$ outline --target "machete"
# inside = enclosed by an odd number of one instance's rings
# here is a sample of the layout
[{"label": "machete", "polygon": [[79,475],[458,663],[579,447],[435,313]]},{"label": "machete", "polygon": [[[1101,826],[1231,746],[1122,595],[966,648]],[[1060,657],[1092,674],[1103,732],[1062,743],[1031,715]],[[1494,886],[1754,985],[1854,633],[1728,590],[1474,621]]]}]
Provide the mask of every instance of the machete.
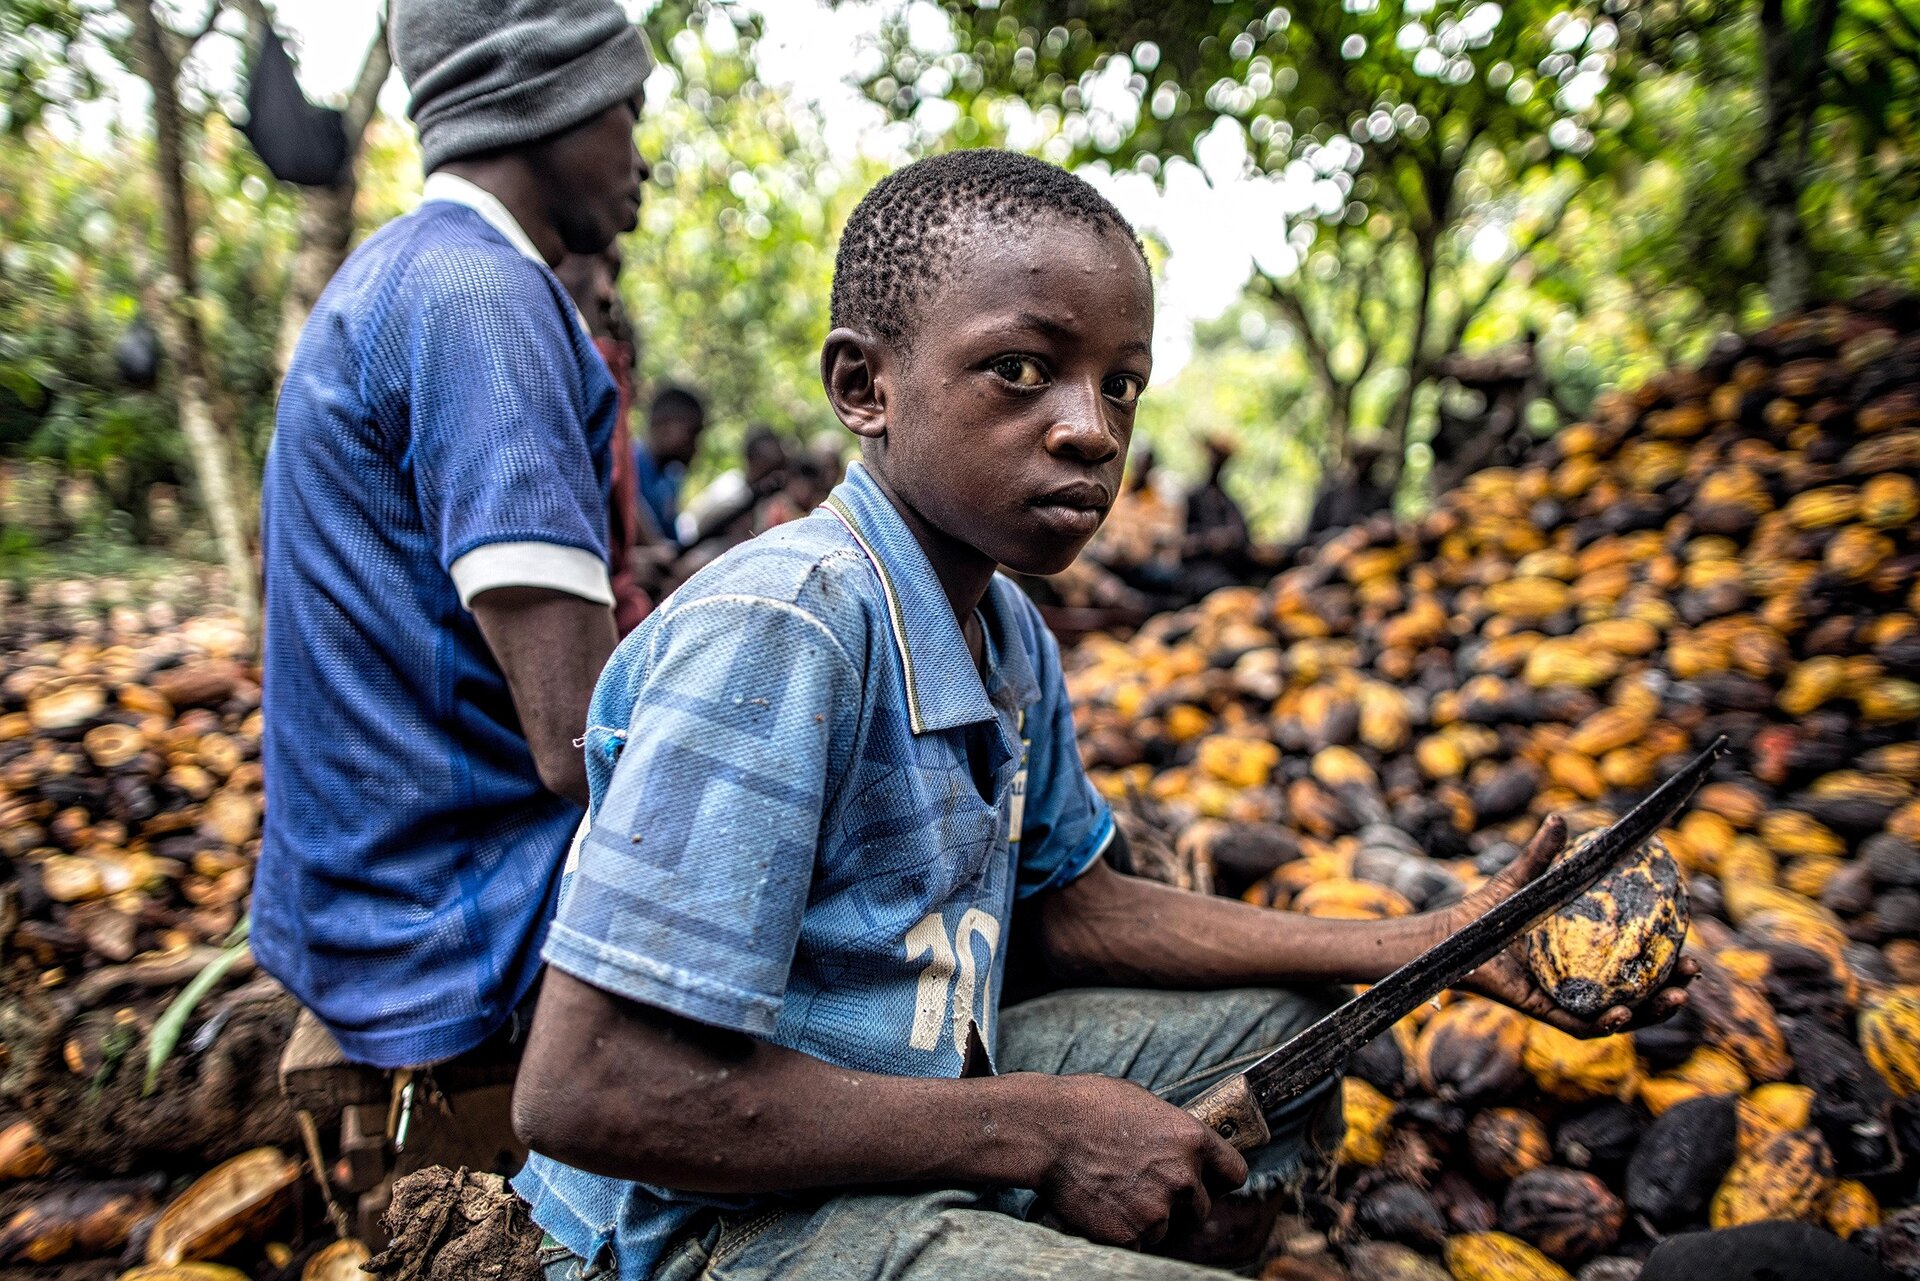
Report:
[{"label": "machete", "polygon": [[1402,1018],[1487,963],[1540,921],[1579,897],[1630,854],[1676,818],[1729,745],[1722,736],[1604,832],[1577,852],[1560,857],[1549,869],[1467,925],[1310,1026],[1252,1066],[1214,1086],[1183,1107],[1239,1150],[1248,1150],[1266,1143],[1270,1135],[1263,1114],[1303,1093],[1343,1067],[1349,1056]]}]

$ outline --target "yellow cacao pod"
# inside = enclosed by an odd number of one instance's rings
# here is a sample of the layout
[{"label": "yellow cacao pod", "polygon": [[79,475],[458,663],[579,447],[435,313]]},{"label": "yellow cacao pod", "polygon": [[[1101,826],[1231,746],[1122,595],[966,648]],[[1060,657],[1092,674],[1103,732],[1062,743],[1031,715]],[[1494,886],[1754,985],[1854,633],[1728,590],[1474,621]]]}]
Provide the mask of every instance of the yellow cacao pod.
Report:
[{"label": "yellow cacao pod", "polygon": [[1757,1088],[1742,1101],[1742,1121],[1750,1118],[1757,1127],[1768,1132],[1789,1131],[1808,1127],[1814,1093],[1811,1088],[1801,1085],[1782,1083],[1771,1083]]},{"label": "yellow cacao pod", "polygon": [[1566,745],[1568,750],[1596,760],[1611,750],[1628,746],[1638,740],[1648,727],[1651,719],[1621,709],[1607,708],[1596,713],[1580,723],[1568,737]]},{"label": "yellow cacao pod", "polygon": [[1314,777],[1326,786],[1335,788],[1346,785],[1357,785],[1370,788],[1377,786],[1377,777],[1373,770],[1359,754],[1346,747],[1334,746],[1323,749],[1312,757],[1311,770]]},{"label": "yellow cacao pod", "polygon": [[1493,613],[1523,621],[1533,621],[1548,618],[1566,609],[1572,601],[1567,583],[1545,577],[1529,576],[1510,579],[1487,587],[1486,604]]},{"label": "yellow cacao pod", "polygon": [[1319,881],[1301,890],[1293,899],[1292,910],[1302,914],[1323,919],[1379,920],[1412,915],[1412,905],[1403,895],[1388,887],[1350,878],[1334,878]]},{"label": "yellow cacao pod", "polygon": [[1864,1230],[1878,1226],[1882,1218],[1881,1206],[1872,1192],[1861,1183],[1851,1180],[1843,1180],[1835,1184],[1825,1212],[1825,1223],[1829,1230],[1844,1240]]},{"label": "yellow cacao pod", "polygon": [[1823,556],[1823,564],[1828,571],[1847,581],[1860,582],[1871,576],[1897,550],[1891,539],[1869,526],[1856,525],[1840,530],[1828,543]]},{"label": "yellow cacao pod", "polygon": [[[1536,981],[1562,1007],[1584,1018],[1594,1018],[1616,1005],[1634,1006],[1652,994],[1672,971],[1690,923],[1686,890],[1676,861],[1656,837],[1573,902],[1533,928],[1525,937],[1526,959]],[[1599,838],[1592,832],[1575,843],[1575,852]]]},{"label": "yellow cacao pod", "polygon": [[1504,1233],[1488,1232],[1466,1234],[1447,1238],[1444,1249],[1445,1262],[1455,1281],[1572,1281],[1569,1273],[1526,1242]]},{"label": "yellow cacao pod", "polygon": [[1547,1024],[1529,1020],[1521,1062],[1543,1092],[1560,1099],[1573,1100],[1607,1097],[1630,1098],[1637,1087],[1639,1072],[1631,1035],[1623,1034],[1586,1039],[1574,1037]]},{"label": "yellow cacao pod", "polygon": [[1675,1076],[1663,1074],[1646,1078],[1639,1083],[1636,1096],[1652,1115],[1658,1116],[1679,1103],[1705,1095],[1706,1091],[1696,1082],[1681,1079]]},{"label": "yellow cacao pod", "polygon": [[1267,740],[1217,735],[1203,739],[1198,745],[1195,762],[1199,769],[1208,776],[1234,787],[1245,788],[1264,786],[1269,780],[1280,759],[1279,748]]},{"label": "yellow cacao pod", "polygon": [[1812,530],[1830,528],[1854,519],[1859,514],[1859,498],[1852,486],[1834,485],[1807,490],[1791,499],[1784,509],[1790,522],[1799,530]]},{"label": "yellow cacao pod", "polygon": [[1745,1092],[1749,1087],[1748,1077],[1738,1061],[1729,1053],[1711,1046],[1700,1046],[1671,1074],[1676,1078],[1690,1082],[1700,1087],[1702,1093],[1712,1095],[1737,1095]]},{"label": "yellow cacao pod", "polygon": [[1782,810],[1767,814],[1759,824],[1760,839],[1778,855],[1788,858],[1811,855],[1845,856],[1847,844],[1836,834],[1812,817],[1798,811]]},{"label": "yellow cacao pod", "polygon": [[1805,715],[1841,693],[1846,684],[1846,668],[1843,660],[1833,655],[1819,655],[1799,664],[1791,670],[1776,699],[1776,705],[1789,716],[1798,718]]},{"label": "yellow cacao pod", "polygon": [[1342,1079],[1343,1109],[1346,1131],[1339,1157],[1342,1165],[1368,1167],[1378,1165],[1384,1156],[1384,1146],[1390,1131],[1395,1103],[1365,1081],[1350,1076]]},{"label": "yellow cacao pod", "polygon": [[1893,988],[1875,994],[1867,1000],[1859,1015],[1859,1034],[1861,1046],[1868,1060],[1896,1093],[1903,1096],[1920,1094],[1920,987],[1906,986]]},{"label": "yellow cacao pod", "polygon": [[1773,1134],[1754,1151],[1738,1155],[1713,1199],[1709,1217],[1710,1226],[1716,1230],[1771,1220],[1819,1221],[1834,1185],[1834,1161],[1823,1137],[1816,1130],[1804,1129]]},{"label": "yellow cacao pod", "polygon": [[1862,487],[1860,493],[1860,516],[1867,524],[1880,528],[1889,529],[1910,524],[1920,513],[1920,488],[1911,477],[1897,473],[1885,473],[1871,478]]}]

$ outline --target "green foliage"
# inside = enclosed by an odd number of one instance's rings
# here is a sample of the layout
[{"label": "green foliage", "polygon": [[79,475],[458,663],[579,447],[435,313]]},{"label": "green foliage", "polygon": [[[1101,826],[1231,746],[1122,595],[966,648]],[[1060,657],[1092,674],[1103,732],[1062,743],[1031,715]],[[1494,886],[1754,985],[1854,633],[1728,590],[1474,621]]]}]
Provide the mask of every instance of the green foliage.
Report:
[{"label": "green foliage", "polygon": [[877,172],[844,173],[831,162],[816,118],[755,80],[743,56],[717,54],[688,30],[669,44],[683,82],[676,93],[650,108],[640,132],[641,150],[656,167],[638,231],[625,240],[625,299],[640,342],[643,379],[648,388],[675,381],[697,388],[709,399],[711,431],[703,453],[704,471],[731,465],[746,425],[762,421],[794,439],[836,426],[818,387],[818,352],[825,335],[834,250],[845,219]]},{"label": "green foliage", "polygon": [[[145,392],[123,385],[113,360],[114,346],[141,315],[149,313],[160,254],[155,204],[145,142],[121,137],[97,154],[36,129],[0,137],[0,316],[0,458],[48,459],[97,482],[113,505],[128,515],[135,537],[146,537],[145,490],[154,482],[180,483],[185,461],[170,399],[162,387]],[[250,151],[223,118],[211,117],[200,132],[188,176],[201,226],[197,244],[214,385],[227,400],[257,466],[272,427],[273,346],[295,232],[292,202],[264,176]]]},{"label": "green foliage", "polygon": [[1257,260],[1256,291],[1305,349],[1325,454],[1338,456],[1355,432],[1403,443],[1439,360],[1458,348],[1525,254],[1552,231],[1574,192],[1613,161],[1625,115],[1612,79],[1620,28],[1600,7],[1566,0],[1356,0],[1295,8],[1252,2],[1091,0],[943,0],[957,33],[950,54],[914,47],[902,26],[890,41],[887,65],[867,86],[873,98],[904,115],[930,97],[947,97],[971,117],[984,99],[1011,95],[1027,105],[1044,154],[1065,164],[1098,160],[1156,175],[1172,160],[1194,156],[1221,132],[1244,139],[1247,170],[1279,182],[1283,216]]}]

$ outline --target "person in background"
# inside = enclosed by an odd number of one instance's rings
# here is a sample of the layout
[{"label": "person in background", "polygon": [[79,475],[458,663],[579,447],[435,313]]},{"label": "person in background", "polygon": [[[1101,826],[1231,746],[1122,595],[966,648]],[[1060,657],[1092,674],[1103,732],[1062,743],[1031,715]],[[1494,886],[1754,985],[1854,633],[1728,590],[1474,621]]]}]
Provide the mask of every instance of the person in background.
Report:
[{"label": "person in background", "polygon": [[676,520],[679,544],[689,548],[702,540],[729,533],[729,527],[751,513],[758,502],[784,485],[788,459],[787,451],[772,428],[764,423],[751,426],[743,444],[743,466],[727,469],[689,501]]},{"label": "person in background", "polygon": [[1314,504],[1304,537],[1310,543],[1319,541],[1323,535],[1364,522],[1377,513],[1392,510],[1392,493],[1374,478],[1384,453],[1377,445],[1355,447],[1346,463],[1329,470]]},{"label": "person in background", "polygon": [[630,424],[634,387],[635,346],[617,288],[624,257],[617,240],[599,255],[569,254],[555,272],[575,301],[620,394],[610,447],[611,465],[608,556],[617,632],[623,637],[650,613],[654,601],[641,580],[652,576],[638,555],[641,547],[655,544],[650,525],[641,518]]},{"label": "person in background", "polygon": [[1182,588],[1195,599],[1219,588],[1241,582],[1256,569],[1253,561],[1251,532],[1242,510],[1224,488],[1223,473],[1236,454],[1236,444],[1221,434],[1207,436],[1208,473],[1206,481],[1188,495],[1186,507],[1186,534],[1183,547]]},{"label": "person in background", "polygon": [[[589,694],[616,641],[609,570],[608,495],[619,392],[555,269],[570,254],[597,256],[636,223],[648,167],[633,140],[652,54],[616,0],[394,0],[388,26],[427,171],[421,206],[369,236],[334,275],[301,334],[280,396],[261,495],[265,581],[264,767],[268,799],[252,902],[252,945],[259,962],[306,1010],[282,1061],[282,1083],[300,1111],[334,1108],[377,1176],[437,1162],[483,1170],[516,1168],[524,1152],[510,1131],[508,1098],[568,846],[589,794],[580,750]],[[363,1231],[377,1186],[360,1186]]]},{"label": "person in background", "polygon": [[690,389],[670,385],[657,392],[650,404],[645,439],[633,448],[638,488],[643,510],[662,543],[677,544],[678,504],[686,473],[697,453],[699,442],[707,427],[704,401]]}]

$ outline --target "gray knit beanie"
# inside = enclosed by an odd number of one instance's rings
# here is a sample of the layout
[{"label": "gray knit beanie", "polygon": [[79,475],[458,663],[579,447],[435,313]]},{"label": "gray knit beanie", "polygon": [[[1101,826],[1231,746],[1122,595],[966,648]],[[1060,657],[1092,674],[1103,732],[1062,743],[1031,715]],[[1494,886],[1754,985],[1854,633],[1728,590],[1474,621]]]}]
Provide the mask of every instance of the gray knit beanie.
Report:
[{"label": "gray knit beanie", "polygon": [[642,32],[629,21],[616,0],[393,0],[389,21],[393,54],[412,94],[408,112],[419,130],[425,171],[464,156],[537,140],[587,121],[614,104],[638,95],[654,60]]}]

